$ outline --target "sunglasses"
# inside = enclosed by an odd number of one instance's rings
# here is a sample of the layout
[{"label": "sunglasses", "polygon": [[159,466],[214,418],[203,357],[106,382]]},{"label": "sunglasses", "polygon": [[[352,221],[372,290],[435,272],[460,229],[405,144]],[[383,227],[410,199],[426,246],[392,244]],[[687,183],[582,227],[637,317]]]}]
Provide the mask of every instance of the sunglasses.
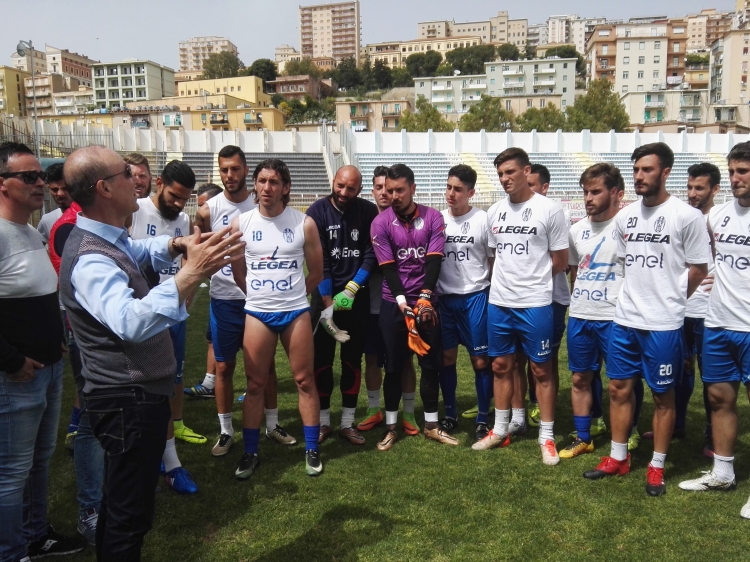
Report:
[{"label": "sunglasses", "polygon": [[[106,181],[111,179],[119,175],[124,174],[127,179],[133,178],[132,168],[127,163],[124,170],[103,178],[97,181]],[[90,186],[91,189],[95,188],[95,184]]]},{"label": "sunglasses", "polygon": [[36,184],[39,179],[46,182],[47,173],[43,171],[21,171],[17,172],[11,172],[1,173],[0,177],[7,179],[14,177],[19,177],[23,183],[30,185]]}]

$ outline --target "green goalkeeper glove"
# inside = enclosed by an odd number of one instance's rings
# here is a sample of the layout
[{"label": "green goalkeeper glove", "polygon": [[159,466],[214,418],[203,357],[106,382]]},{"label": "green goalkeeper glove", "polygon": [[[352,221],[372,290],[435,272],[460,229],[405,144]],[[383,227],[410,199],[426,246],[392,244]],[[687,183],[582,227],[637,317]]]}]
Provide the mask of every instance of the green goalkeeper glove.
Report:
[{"label": "green goalkeeper glove", "polygon": [[353,281],[349,281],[346,285],[343,291],[334,296],[333,300],[334,306],[334,310],[339,311],[350,311],[352,308],[355,296],[360,288],[358,284]]}]

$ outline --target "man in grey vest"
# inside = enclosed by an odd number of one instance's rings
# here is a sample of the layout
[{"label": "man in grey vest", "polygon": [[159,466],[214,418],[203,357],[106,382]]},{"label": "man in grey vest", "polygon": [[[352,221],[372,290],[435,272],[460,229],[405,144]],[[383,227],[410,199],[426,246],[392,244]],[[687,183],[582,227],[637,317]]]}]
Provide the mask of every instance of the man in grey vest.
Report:
[{"label": "man in grey vest", "polygon": [[[154,494],[165,444],[176,366],[168,327],[188,318],[184,303],[201,282],[223,266],[244,258],[244,246],[238,234],[224,238],[229,232],[228,228],[218,233],[172,238],[165,236],[132,241],[124,227],[125,220],[137,210],[136,192],[130,167],[116,152],[103,147],[92,146],[74,151],[65,162],[64,176],[72,197],[84,209],[66,243],[60,273],[60,291],[81,355],[84,405],[93,430],[106,452],[106,467],[103,498],[97,527],[96,548],[98,561],[138,561],[144,536],[152,526],[154,510]],[[186,265],[171,280],[152,288],[142,269],[150,264],[156,271],[169,266],[179,254],[187,254]]]}]

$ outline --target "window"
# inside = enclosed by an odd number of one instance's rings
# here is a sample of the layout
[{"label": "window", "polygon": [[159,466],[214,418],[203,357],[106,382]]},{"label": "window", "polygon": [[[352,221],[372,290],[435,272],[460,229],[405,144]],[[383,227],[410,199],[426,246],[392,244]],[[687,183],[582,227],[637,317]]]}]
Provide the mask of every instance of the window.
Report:
[{"label": "window", "polygon": [[567,103],[567,102],[564,98],[562,101],[562,107],[566,107]]},{"label": "window", "polygon": [[544,99],[540,99],[540,108],[544,108],[546,103],[546,100]]},{"label": "window", "polygon": [[630,58],[628,57],[623,57],[623,63],[624,65],[628,65],[630,60]]},{"label": "window", "polygon": [[623,71],[622,76],[623,79],[628,79],[629,77],[629,71]]},{"label": "window", "polygon": [[625,85],[623,86],[622,87],[622,93],[624,94],[628,92],[628,87],[629,86]]},{"label": "window", "polygon": [[640,92],[644,91],[644,89],[643,85],[638,85],[637,87],[637,91]]},{"label": "window", "polygon": [[644,71],[638,71],[637,76],[637,78],[641,79],[644,78]]},{"label": "window", "polygon": [[608,45],[603,45],[602,48],[602,53],[603,55],[607,55],[608,53]]},{"label": "window", "polygon": [[512,101],[510,100],[506,100],[506,111],[511,111],[512,109]]},{"label": "window", "polygon": [[567,91],[567,87],[563,87],[563,93],[566,93]]},{"label": "window", "polygon": [[495,84],[495,79],[493,78],[490,79],[490,84]]},{"label": "window", "polygon": [[645,50],[645,42],[639,42],[639,50]]},{"label": "window", "polygon": [[743,55],[747,55],[748,53],[748,47],[744,47],[743,50]]},{"label": "window", "polygon": [[424,87],[424,83],[422,80],[420,83],[420,87]]},{"label": "window", "polygon": [[527,104],[527,108],[532,108],[533,106],[533,101],[532,99],[528,99],[526,100]]},{"label": "window", "polygon": [[659,78],[659,72],[658,70],[654,70],[653,73],[653,78]]},{"label": "window", "polygon": [[630,42],[624,42],[624,50],[630,50]]},{"label": "window", "polygon": [[608,36],[610,35],[610,31],[608,30],[600,30],[599,32],[599,36]]},{"label": "window", "polygon": [[679,42],[675,42],[673,45],[673,52],[679,53],[680,51],[680,44]]},{"label": "window", "polygon": [[679,66],[679,57],[673,57],[672,62],[672,66]]},{"label": "window", "polygon": [[654,44],[654,48],[655,50],[659,50],[661,47],[661,42],[659,41],[655,41]]},{"label": "window", "polygon": [[[566,69],[568,68],[568,63],[566,62],[564,63],[563,64],[563,68]],[[552,65],[550,65],[550,68],[552,68]]]},{"label": "window", "polygon": [[655,65],[656,64],[660,63],[660,56],[657,55],[656,57],[655,55],[653,61]]},{"label": "window", "polygon": [[641,56],[638,59],[638,64],[645,64],[645,57]]}]

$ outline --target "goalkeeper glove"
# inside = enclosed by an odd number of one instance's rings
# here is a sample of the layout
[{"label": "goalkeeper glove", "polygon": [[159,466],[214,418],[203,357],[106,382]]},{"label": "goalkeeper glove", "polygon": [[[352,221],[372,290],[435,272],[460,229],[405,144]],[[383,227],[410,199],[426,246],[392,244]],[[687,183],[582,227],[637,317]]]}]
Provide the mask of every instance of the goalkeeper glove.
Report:
[{"label": "goalkeeper glove", "polygon": [[437,312],[433,307],[431,303],[432,291],[425,289],[423,289],[420,294],[414,309],[414,313],[416,317],[416,322],[418,327],[423,327],[436,326],[438,318],[437,316]]},{"label": "goalkeeper glove", "polygon": [[319,322],[323,327],[327,333],[337,341],[341,343],[347,342],[350,338],[350,337],[347,331],[339,329],[334,323],[332,318],[334,307],[332,304],[322,312]]},{"label": "goalkeeper glove", "polygon": [[355,296],[361,286],[352,280],[347,283],[344,290],[333,297],[334,307],[334,311],[350,311],[352,308]]},{"label": "goalkeeper glove", "polygon": [[410,349],[422,357],[427,354],[430,348],[430,346],[422,339],[417,330],[416,325],[416,318],[414,312],[406,306],[403,311],[408,332],[408,345]]}]

